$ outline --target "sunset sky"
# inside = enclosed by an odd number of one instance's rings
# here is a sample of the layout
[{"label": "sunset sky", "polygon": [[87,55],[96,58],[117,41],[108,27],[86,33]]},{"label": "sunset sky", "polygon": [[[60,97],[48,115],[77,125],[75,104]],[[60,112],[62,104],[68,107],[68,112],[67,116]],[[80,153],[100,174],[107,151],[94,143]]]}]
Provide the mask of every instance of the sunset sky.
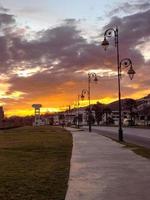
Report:
[{"label": "sunset sky", "polygon": [[114,45],[114,38],[111,39],[109,49],[105,52],[101,45],[103,39],[104,31],[109,28],[115,28],[117,25],[119,29],[120,53],[120,58],[131,58],[136,74],[131,82],[126,74],[126,70],[123,70],[123,75],[121,80],[122,98],[129,97],[137,99],[150,93],[150,0],[133,0],[129,1],[125,0],[109,0],[105,1],[95,0],[44,0],[40,1],[34,0],[28,0],[24,1],[18,0],[0,0],[0,71],[1,75],[0,84],[0,102],[7,116],[16,115],[26,115],[34,114],[32,104],[38,103],[42,104],[42,112],[48,112],[61,110],[67,108],[69,105],[76,106],[78,96],[83,88],[87,88],[87,76],[88,72],[96,72],[99,76],[99,80],[97,84],[91,83],[91,98],[93,103],[99,101],[104,103],[108,103],[118,98],[116,55],[116,49]]}]

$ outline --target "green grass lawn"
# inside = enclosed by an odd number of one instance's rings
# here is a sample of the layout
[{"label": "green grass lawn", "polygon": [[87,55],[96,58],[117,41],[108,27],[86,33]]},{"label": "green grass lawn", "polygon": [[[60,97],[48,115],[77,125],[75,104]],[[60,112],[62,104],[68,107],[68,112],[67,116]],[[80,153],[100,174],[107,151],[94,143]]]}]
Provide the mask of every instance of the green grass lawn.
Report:
[{"label": "green grass lawn", "polygon": [[70,166],[70,162],[72,147],[72,137],[70,133],[65,130],[61,128],[48,126],[46,127],[25,127],[0,131],[0,200],[64,200],[66,192]]}]

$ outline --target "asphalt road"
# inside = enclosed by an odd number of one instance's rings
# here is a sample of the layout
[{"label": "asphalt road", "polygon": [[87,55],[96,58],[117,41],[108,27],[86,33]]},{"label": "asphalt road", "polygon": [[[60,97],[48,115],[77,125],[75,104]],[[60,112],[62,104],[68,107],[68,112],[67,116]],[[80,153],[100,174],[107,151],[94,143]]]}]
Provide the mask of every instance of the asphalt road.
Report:
[{"label": "asphalt road", "polygon": [[[136,144],[142,146],[143,146],[150,149],[150,129],[131,128],[123,128],[123,133],[124,141],[130,143]],[[118,141],[118,128],[116,127],[107,127],[99,126],[101,127],[94,126],[93,128],[92,126],[92,131],[97,133],[101,135],[109,137],[113,139],[117,139]],[[88,127],[82,127],[87,130],[88,130]]]}]

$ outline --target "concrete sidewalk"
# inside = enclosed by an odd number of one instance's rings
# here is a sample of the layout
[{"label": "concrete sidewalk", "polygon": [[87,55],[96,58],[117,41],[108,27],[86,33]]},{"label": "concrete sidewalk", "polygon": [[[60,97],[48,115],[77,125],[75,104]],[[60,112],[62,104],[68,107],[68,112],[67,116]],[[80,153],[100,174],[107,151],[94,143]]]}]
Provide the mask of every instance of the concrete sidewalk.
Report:
[{"label": "concrete sidewalk", "polygon": [[150,200],[150,160],[137,155],[130,150],[125,148],[120,144],[111,140],[111,139],[104,137],[95,133],[91,133],[84,131],[78,131],[74,129],[69,129],[73,135],[73,149],[71,162],[71,166],[68,190],[66,196],[66,200]]}]

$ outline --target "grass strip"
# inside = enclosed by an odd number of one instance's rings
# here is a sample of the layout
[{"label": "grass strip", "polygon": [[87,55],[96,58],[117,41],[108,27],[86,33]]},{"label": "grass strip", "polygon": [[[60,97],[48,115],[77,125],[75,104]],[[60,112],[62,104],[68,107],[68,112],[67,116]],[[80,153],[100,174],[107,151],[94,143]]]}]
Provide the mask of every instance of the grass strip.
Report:
[{"label": "grass strip", "polygon": [[148,148],[146,148],[142,146],[137,145],[132,143],[128,143],[124,141],[122,142],[120,142],[116,139],[112,138],[108,136],[104,136],[114,141],[123,145],[124,145],[123,148],[127,148],[131,150],[138,155],[139,155],[148,159],[150,159],[150,149]]},{"label": "grass strip", "polygon": [[137,154],[143,157],[150,159],[150,149],[137,145],[129,143],[124,142],[121,144],[125,145],[124,148],[128,148]]},{"label": "grass strip", "polygon": [[71,153],[72,149],[72,137],[70,133],[64,129],[49,126],[45,127],[23,127],[19,128],[0,131],[0,200],[64,200],[67,188],[69,174]]}]

